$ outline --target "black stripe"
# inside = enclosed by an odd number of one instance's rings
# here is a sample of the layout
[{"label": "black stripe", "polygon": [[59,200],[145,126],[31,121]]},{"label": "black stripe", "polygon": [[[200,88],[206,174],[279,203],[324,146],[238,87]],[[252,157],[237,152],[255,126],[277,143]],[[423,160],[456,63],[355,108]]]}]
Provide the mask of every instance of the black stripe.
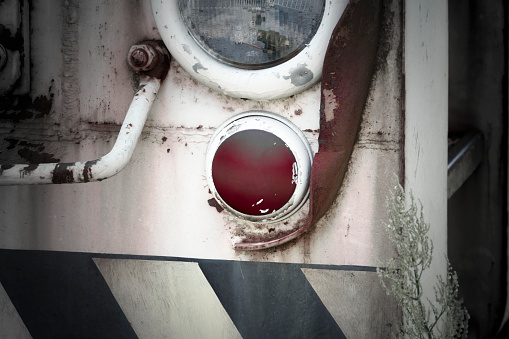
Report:
[{"label": "black stripe", "polygon": [[255,338],[346,338],[307,280],[298,265],[251,262],[215,261],[200,262],[200,267],[226,310],[244,339]]},{"label": "black stripe", "polygon": [[109,288],[101,274],[93,262],[90,254],[50,252],[0,250],[0,281],[12,302],[33,338],[138,338],[114,298]]}]

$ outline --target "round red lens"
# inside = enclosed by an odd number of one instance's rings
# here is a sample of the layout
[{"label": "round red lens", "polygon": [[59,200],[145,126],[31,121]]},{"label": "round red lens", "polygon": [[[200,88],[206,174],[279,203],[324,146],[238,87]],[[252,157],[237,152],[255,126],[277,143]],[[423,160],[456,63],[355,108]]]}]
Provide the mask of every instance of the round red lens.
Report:
[{"label": "round red lens", "polygon": [[296,185],[295,181],[297,166],[295,157],[282,140],[273,134],[262,130],[244,130],[231,136],[220,145],[214,156],[212,166],[212,178],[217,192],[228,205],[239,212],[249,215],[264,215],[276,211],[285,205],[293,195]]}]

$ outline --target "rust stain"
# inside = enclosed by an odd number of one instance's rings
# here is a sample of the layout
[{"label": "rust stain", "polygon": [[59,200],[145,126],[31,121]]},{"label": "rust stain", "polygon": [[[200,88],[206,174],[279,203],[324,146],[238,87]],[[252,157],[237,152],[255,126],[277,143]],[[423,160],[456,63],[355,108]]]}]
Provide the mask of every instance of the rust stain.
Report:
[{"label": "rust stain", "polygon": [[169,70],[170,65],[171,57],[162,41],[144,41],[139,44],[145,44],[150,45],[154,48],[157,53],[158,60],[154,68],[148,71],[141,72],[139,73],[147,76],[163,80],[165,79]]},{"label": "rust stain", "polygon": [[52,183],[55,184],[71,183],[74,182],[74,178],[72,170],[67,169],[73,165],[74,164],[67,163],[63,163],[61,164],[57,164],[54,169],[52,175]]},{"label": "rust stain", "polygon": [[96,164],[98,160],[94,160],[92,161],[88,161],[86,162],[83,170],[83,174],[84,182],[88,182],[93,178],[92,171],[92,167]]},{"label": "rust stain", "polygon": [[332,34],[326,54],[323,68],[320,119],[319,150],[314,157],[310,182],[310,207],[308,216],[299,220],[291,231],[269,236],[263,239],[247,239],[235,245],[236,250],[253,250],[269,248],[288,242],[309,231],[314,224],[324,216],[338,195],[345,174],[356,137],[360,126],[361,118],[374,71],[378,44],[381,7],[381,0],[358,0],[349,3]]},{"label": "rust stain", "polygon": [[[311,205],[309,219],[310,224],[316,223],[327,211],[334,201],[340,189],[360,126],[361,118],[374,70],[377,51],[381,1],[361,0],[349,4],[333,33],[326,55],[323,70],[320,125],[319,144],[319,150],[315,157],[311,175],[310,200]],[[330,104],[330,98],[335,98],[336,104],[333,109],[333,119],[326,110]]]},{"label": "rust stain", "polygon": [[210,206],[216,208],[217,212],[220,213],[224,210],[222,206],[213,198],[212,198],[208,200],[209,207]]},{"label": "rust stain", "polygon": [[335,95],[333,91],[331,90],[324,89],[322,93],[324,97],[324,107],[323,112],[324,110],[325,121],[328,122],[334,119],[334,113],[335,109],[339,106]]}]

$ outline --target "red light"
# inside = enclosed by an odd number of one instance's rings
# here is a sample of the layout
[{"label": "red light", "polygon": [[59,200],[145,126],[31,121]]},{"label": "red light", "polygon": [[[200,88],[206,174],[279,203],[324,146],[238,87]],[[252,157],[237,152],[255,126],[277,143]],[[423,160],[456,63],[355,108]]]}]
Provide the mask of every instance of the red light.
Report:
[{"label": "red light", "polygon": [[296,165],[295,157],[282,140],[273,134],[262,130],[244,130],[233,135],[227,139],[220,145],[215,154],[212,165],[212,178],[217,192],[228,205],[239,212],[249,215],[264,215],[276,211],[285,205],[291,198],[296,188],[294,169]]}]

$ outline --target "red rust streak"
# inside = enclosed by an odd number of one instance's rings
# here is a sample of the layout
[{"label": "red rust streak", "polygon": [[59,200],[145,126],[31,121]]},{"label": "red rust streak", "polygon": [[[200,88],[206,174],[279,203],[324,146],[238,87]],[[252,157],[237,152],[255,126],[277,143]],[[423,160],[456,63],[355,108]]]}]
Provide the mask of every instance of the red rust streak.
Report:
[{"label": "red rust streak", "polygon": [[374,70],[377,51],[381,0],[359,0],[350,1],[332,34],[326,54],[323,69],[320,120],[319,149],[313,160],[310,185],[310,210],[308,216],[299,222],[290,234],[282,234],[277,238],[272,237],[266,241],[254,240],[242,242],[235,245],[236,250],[252,250],[273,247],[291,240],[310,230],[311,226],[323,217],[333,203],[337,196],[344,178],[360,125],[361,118]]}]

